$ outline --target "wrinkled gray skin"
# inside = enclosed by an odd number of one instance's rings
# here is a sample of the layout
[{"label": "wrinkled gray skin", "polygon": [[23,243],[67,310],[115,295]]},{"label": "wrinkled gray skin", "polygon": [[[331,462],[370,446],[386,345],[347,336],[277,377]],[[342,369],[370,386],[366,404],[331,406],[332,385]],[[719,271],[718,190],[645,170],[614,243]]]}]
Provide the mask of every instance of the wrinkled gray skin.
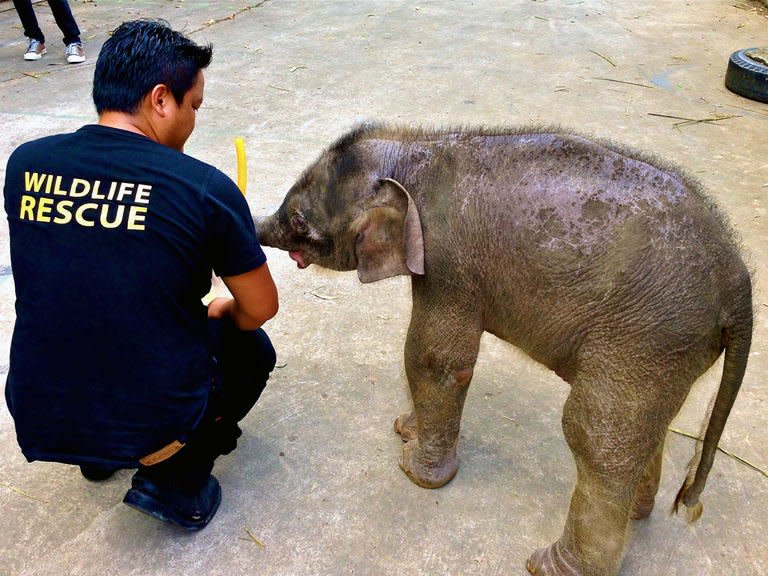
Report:
[{"label": "wrinkled gray skin", "polygon": [[314,264],[337,270],[356,270],[363,283],[398,274],[411,274],[413,306],[404,359],[415,410],[398,418],[394,426],[405,442],[400,467],[420,486],[435,488],[447,483],[457,471],[457,444],[462,409],[484,330],[512,343],[571,384],[561,423],[579,473],[564,531],[558,542],[531,555],[528,571],[540,575],[614,575],[619,571],[629,519],[650,515],[658,485],[665,432],[693,383],[725,351],[724,372],[703,448],[695,457],[676,501],[696,513],[718,440],[743,377],[751,339],[752,313],[750,276],[716,211],[692,182],[674,170],[629,151],[566,133],[527,131],[491,132],[476,131],[436,132],[367,125],[352,131],[327,150],[290,190],[278,212],[258,223],[261,243],[288,251],[301,268]]}]

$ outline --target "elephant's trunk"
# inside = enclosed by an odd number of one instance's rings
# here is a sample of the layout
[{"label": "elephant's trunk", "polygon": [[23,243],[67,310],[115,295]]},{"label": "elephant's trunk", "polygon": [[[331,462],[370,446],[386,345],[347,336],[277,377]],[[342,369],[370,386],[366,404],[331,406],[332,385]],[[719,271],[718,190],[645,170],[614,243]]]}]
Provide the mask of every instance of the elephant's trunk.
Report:
[{"label": "elephant's trunk", "polygon": [[278,222],[277,213],[261,218],[254,218],[257,233],[261,246],[267,246],[281,248],[283,238],[283,234]]}]

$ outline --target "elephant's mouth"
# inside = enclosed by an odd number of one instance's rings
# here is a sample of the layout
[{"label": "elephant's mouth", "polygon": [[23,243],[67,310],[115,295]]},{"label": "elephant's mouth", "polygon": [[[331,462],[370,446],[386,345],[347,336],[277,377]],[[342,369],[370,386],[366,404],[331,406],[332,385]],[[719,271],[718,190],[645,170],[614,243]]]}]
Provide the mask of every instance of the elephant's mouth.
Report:
[{"label": "elephant's mouth", "polygon": [[309,264],[305,262],[302,252],[297,250],[292,250],[294,251],[289,251],[289,257],[296,262],[299,269],[305,269]]}]

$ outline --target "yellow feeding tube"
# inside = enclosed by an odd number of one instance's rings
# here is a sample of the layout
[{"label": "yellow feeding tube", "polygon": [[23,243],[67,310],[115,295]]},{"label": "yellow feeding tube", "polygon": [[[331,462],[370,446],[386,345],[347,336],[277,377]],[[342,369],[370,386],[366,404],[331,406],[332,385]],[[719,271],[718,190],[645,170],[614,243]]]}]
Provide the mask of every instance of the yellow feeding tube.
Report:
[{"label": "yellow feeding tube", "polygon": [[237,162],[237,185],[243,195],[246,195],[247,187],[247,168],[246,155],[244,141],[242,137],[236,137],[234,141],[235,145]]},{"label": "yellow feeding tube", "polygon": [[[244,141],[242,137],[236,137],[234,141],[235,145],[237,164],[237,186],[245,197],[247,188],[247,165]],[[202,299],[203,304],[207,306],[215,297],[232,297],[222,280],[214,274],[212,274],[211,283],[211,289]]]}]

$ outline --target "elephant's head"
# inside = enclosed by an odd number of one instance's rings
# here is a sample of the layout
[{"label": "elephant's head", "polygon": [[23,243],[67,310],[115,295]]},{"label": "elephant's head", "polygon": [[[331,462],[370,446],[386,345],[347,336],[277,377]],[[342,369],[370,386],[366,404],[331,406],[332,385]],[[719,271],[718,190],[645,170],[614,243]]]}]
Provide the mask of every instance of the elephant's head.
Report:
[{"label": "elephant's head", "polygon": [[407,190],[397,181],[385,176],[382,170],[381,142],[367,141],[355,143],[340,142],[323,154],[290,189],[277,212],[256,222],[261,244],[287,250],[300,269],[315,264],[335,270],[357,270],[360,281],[366,283],[401,274],[424,274],[424,251],[421,224],[417,208]]}]

